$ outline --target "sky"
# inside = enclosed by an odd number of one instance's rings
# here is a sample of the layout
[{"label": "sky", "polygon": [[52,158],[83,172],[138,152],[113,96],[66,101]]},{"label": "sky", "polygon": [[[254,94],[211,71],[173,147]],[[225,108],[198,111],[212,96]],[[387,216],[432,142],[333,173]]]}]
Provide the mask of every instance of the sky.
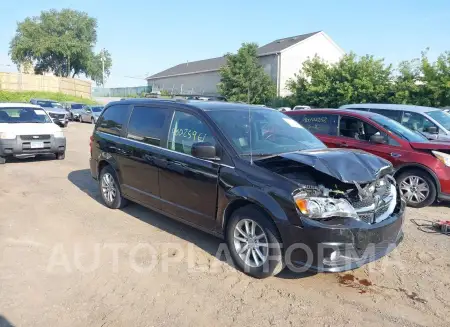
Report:
[{"label": "sky", "polygon": [[96,49],[106,48],[112,54],[113,66],[105,87],[119,87],[145,85],[145,77],[166,69],[183,62],[205,59],[236,51],[243,42],[254,42],[263,45],[277,39],[322,30],[347,52],[352,51],[360,55],[371,54],[395,65],[402,61],[419,57],[422,50],[429,48],[429,57],[434,59],[441,53],[450,49],[450,0],[421,1],[417,0],[364,1],[337,0],[319,1],[285,0],[272,1],[264,0],[216,1],[192,0],[188,1],[174,0],[159,1],[137,0],[128,1],[100,0],[23,0],[19,2],[9,1],[0,1],[0,71],[17,71],[8,56],[9,43],[15,33],[17,23],[30,16],[37,16],[43,10],[70,8],[86,12],[98,22],[98,37]]}]

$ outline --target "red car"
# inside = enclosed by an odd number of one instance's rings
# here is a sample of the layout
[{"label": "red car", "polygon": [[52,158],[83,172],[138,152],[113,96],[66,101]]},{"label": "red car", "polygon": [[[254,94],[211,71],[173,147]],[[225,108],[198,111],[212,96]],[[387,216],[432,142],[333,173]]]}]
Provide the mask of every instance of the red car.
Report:
[{"label": "red car", "polygon": [[389,160],[397,170],[395,176],[403,196],[409,206],[418,208],[430,205],[437,199],[450,201],[450,144],[443,142],[430,142],[424,136],[405,127],[399,123],[387,117],[370,112],[334,109],[314,109],[308,110],[285,112],[289,116],[297,121],[315,135],[330,148],[349,148],[363,150]]}]

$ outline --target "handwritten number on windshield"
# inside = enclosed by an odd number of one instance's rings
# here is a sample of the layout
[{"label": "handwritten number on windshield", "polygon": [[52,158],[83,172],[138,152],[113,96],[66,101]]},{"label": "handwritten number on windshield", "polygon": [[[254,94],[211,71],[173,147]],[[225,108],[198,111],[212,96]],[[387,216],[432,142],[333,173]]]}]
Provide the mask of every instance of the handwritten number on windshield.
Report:
[{"label": "handwritten number on windshield", "polygon": [[204,142],[205,139],[207,135],[206,133],[199,133],[195,130],[187,129],[179,129],[173,128],[172,133],[172,135],[177,135],[175,136],[181,137],[185,139],[192,139],[195,143],[195,141],[200,142]]}]

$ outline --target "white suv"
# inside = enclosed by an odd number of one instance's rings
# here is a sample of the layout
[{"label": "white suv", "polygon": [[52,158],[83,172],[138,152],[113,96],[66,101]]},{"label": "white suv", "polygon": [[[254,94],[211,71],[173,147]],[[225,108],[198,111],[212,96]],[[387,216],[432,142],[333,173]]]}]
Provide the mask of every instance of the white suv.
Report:
[{"label": "white suv", "polygon": [[65,158],[66,143],[66,139],[60,127],[56,125],[42,107],[35,105],[24,103],[0,103],[0,164],[4,164],[7,157],[16,156],[16,157],[25,156],[30,156],[44,154],[55,154],[57,159],[61,160]]}]

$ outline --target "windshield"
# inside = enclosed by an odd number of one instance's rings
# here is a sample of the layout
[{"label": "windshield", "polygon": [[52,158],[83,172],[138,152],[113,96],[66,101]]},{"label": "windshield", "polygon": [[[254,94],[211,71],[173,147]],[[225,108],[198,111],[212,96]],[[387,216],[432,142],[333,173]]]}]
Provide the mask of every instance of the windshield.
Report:
[{"label": "windshield", "polygon": [[83,104],[71,104],[71,109],[81,109],[85,106]]},{"label": "windshield", "polygon": [[424,142],[429,141],[424,136],[405,127],[396,121],[381,115],[371,117],[371,119],[382,126],[386,129],[399,137],[411,142]]},{"label": "windshield", "polygon": [[436,121],[443,126],[446,130],[450,131],[450,114],[447,112],[439,110],[434,110],[436,111],[427,112],[427,115],[434,119]]},{"label": "windshield", "polygon": [[207,113],[216,123],[233,145],[237,152],[242,155],[247,155],[251,154],[256,156],[273,155],[288,152],[298,151],[310,149],[322,149],[327,147],[322,142],[293,119],[275,110],[257,109],[251,108],[250,112],[242,110],[227,110],[209,111]]},{"label": "windshield", "polygon": [[98,113],[100,113],[102,111],[104,107],[100,106],[96,106],[98,107],[91,107],[92,111]]},{"label": "windshield", "polygon": [[22,108],[0,108],[0,123],[50,123],[52,122],[46,113],[43,109],[33,108]]},{"label": "windshield", "polygon": [[52,101],[37,101],[36,104],[42,107],[47,108],[63,108],[63,107],[60,103]]}]

